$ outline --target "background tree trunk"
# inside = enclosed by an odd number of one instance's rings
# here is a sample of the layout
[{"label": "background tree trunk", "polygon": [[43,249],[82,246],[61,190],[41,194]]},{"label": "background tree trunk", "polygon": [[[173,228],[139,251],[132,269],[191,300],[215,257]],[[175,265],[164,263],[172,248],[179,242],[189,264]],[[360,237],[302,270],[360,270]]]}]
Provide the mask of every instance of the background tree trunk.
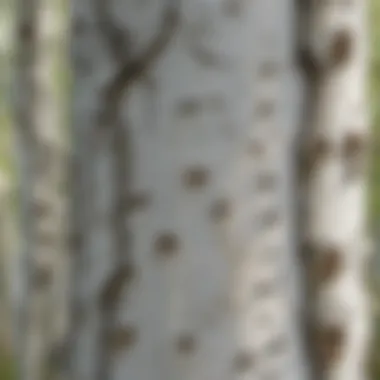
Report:
[{"label": "background tree trunk", "polygon": [[366,285],[366,267],[369,250],[366,221],[367,189],[366,182],[368,178],[367,161],[369,142],[369,118],[366,80],[368,69],[367,7],[365,1],[355,2],[310,2],[304,9],[305,39],[301,56],[308,93],[305,104],[306,111],[302,134],[301,174],[305,195],[305,213],[303,217],[303,252],[307,268],[306,279],[309,285],[309,319],[310,345],[316,379],[343,380],[357,380],[367,378],[365,373],[369,333],[369,307]]},{"label": "background tree trunk", "polygon": [[72,10],[73,66],[73,133],[71,247],[73,256],[71,356],[70,379],[92,380],[125,379],[161,380],[266,379],[272,376],[283,379],[307,379],[307,362],[303,355],[300,310],[301,299],[295,241],[293,170],[290,151],[300,110],[299,91],[293,65],[297,14],[291,1],[260,0],[256,1],[207,0],[144,2],[146,1],[74,1]]},{"label": "background tree trunk", "polygon": [[55,81],[56,54],[54,50],[61,41],[62,25],[57,7],[57,2],[45,1],[24,1],[20,0],[18,4],[16,69],[15,76],[16,103],[15,108],[16,123],[15,127],[20,179],[22,216],[21,235],[23,241],[20,259],[20,297],[17,301],[19,318],[18,329],[19,336],[18,341],[21,364],[21,379],[42,380],[47,377],[51,350],[55,348],[64,333],[65,295],[66,260],[63,252],[64,227],[62,190],[64,155],[60,109]]}]

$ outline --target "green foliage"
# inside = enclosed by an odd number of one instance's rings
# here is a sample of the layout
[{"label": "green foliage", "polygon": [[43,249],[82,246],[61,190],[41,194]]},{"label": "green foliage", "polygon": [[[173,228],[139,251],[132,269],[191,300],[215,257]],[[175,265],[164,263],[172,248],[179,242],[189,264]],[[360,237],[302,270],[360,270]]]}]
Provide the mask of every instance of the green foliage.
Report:
[{"label": "green foliage", "polygon": [[15,380],[16,378],[15,368],[14,363],[11,356],[8,352],[3,349],[0,349],[0,379],[3,380]]},{"label": "green foliage", "polygon": [[380,35],[380,2],[377,0],[372,0],[372,5],[370,14],[371,28],[371,59],[371,72],[370,89],[373,132],[373,137],[374,147],[372,157],[373,158],[369,190],[370,192],[370,200],[369,204],[370,210],[371,225],[377,228],[380,220],[380,156],[379,152],[380,144],[380,51],[379,47]]}]

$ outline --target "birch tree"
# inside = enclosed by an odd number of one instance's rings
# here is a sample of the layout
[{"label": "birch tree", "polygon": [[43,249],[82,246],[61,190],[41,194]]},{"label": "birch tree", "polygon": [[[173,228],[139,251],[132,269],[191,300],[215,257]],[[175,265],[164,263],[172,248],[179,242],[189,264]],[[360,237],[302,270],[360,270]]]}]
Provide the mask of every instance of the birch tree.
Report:
[{"label": "birch tree", "polygon": [[306,1],[300,10],[303,21],[303,40],[300,45],[301,68],[304,72],[306,85],[305,110],[301,137],[300,173],[304,202],[301,220],[303,226],[301,246],[307,270],[305,278],[308,284],[308,330],[310,354],[316,379],[347,380],[366,379],[365,370],[370,329],[369,322],[369,306],[365,278],[369,248],[366,225],[367,159],[369,149],[369,121],[367,91],[368,51],[367,40],[367,1],[348,2],[338,1],[325,2]]},{"label": "birch tree", "polygon": [[17,273],[20,283],[16,285],[19,290],[17,302],[18,318],[17,328],[18,334],[17,340],[21,369],[21,379],[39,380],[46,379],[49,363],[50,352],[62,337],[64,326],[64,295],[65,259],[63,253],[63,241],[64,237],[62,187],[64,156],[60,109],[54,75],[54,68],[56,61],[54,50],[59,44],[62,31],[62,22],[57,14],[57,2],[20,0],[17,5],[16,36],[17,48],[15,62],[15,133],[20,184],[21,216],[20,234],[22,238],[22,251],[19,258]]},{"label": "birch tree", "polygon": [[293,170],[291,149],[300,110],[300,91],[294,69],[295,29],[298,14],[292,1],[256,0],[119,1],[84,0],[73,2],[71,31],[73,72],[71,197],[73,201],[71,215],[72,293],[69,379],[85,380],[132,379],[156,380],[177,379],[189,380],[236,379],[307,379],[307,360],[304,356],[300,304],[302,300],[295,240]]}]

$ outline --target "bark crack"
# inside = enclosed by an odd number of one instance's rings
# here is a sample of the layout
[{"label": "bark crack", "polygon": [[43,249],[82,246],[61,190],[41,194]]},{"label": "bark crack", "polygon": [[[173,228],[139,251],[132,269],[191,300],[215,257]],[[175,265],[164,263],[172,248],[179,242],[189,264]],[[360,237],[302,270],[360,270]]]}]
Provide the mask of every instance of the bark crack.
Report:
[{"label": "bark crack", "polygon": [[104,141],[110,141],[115,170],[114,185],[113,225],[115,248],[115,265],[100,294],[100,311],[102,321],[100,335],[101,340],[97,376],[98,380],[106,380],[110,378],[110,359],[111,351],[107,346],[108,338],[115,327],[115,313],[124,289],[134,270],[133,265],[133,260],[130,250],[130,236],[125,227],[127,210],[124,206],[130,191],[130,185],[133,173],[131,150],[132,143],[128,128],[123,122],[119,112],[121,103],[126,92],[140,79],[144,76],[158,59],[169,43],[179,23],[179,12],[176,0],[168,0],[165,9],[160,31],[146,49],[136,57],[132,57],[130,46],[129,36],[116,25],[109,13],[110,1],[96,0],[96,14],[103,39],[118,69],[104,89],[102,107],[95,132],[96,145]]}]

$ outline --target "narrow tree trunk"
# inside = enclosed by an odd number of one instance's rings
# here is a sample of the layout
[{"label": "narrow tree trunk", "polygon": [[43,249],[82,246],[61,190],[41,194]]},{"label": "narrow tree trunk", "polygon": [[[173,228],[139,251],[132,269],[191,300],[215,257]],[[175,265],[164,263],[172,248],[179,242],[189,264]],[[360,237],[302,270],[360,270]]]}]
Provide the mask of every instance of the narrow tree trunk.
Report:
[{"label": "narrow tree trunk", "polygon": [[325,2],[309,1],[302,16],[306,28],[301,57],[307,81],[308,98],[305,104],[306,113],[302,133],[303,146],[301,158],[301,173],[305,194],[305,213],[302,220],[305,227],[303,235],[303,253],[308,271],[307,277],[310,293],[309,325],[311,354],[313,358],[316,379],[343,380],[362,380],[366,378],[365,370],[369,332],[368,319],[369,305],[366,294],[365,277],[368,252],[366,230],[366,206],[367,154],[369,142],[369,124],[366,93],[367,63],[367,40],[366,1],[346,2]]},{"label": "narrow tree trunk", "polygon": [[23,249],[20,259],[22,283],[19,304],[19,345],[22,379],[41,380],[46,378],[50,353],[63,333],[64,302],[62,276],[65,276],[65,259],[63,255],[63,220],[62,185],[64,151],[62,144],[61,118],[57,93],[54,83],[55,77],[54,67],[56,63],[54,49],[59,41],[61,23],[57,15],[57,4],[50,1],[20,1],[18,5],[16,71],[16,88],[15,127],[20,179],[22,216],[21,235],[23,239]]},{"label": "narrow tree trunk", "polygon": [[73,107],[72,225],[73,291],[70,379],[93,380],[124,379],[159,380],[266,379],[270,377],[293,380],[306,379],[306,363],[302,353],[298,316],[300,298],[297,283],[291,188],[290,146],[299,109],[293,67],[295,11],[291,1],[278,2],[273,0],[244,1],[206,0],[145,2],[92,0],[74,2],[72,27],[74,80]]},{"label": "narrow tree trunk", "polygon": [[37,39],[36,28],[38,0],[20,0],[17,4],[16,36],[15,81],[14,85],[15,99],[15,127],[18,168],[20,192],[21,224],[21,252],[19,257],[20,265],[17,277],[19,280],[17,286],[18,293],[16,301],[18,314],[17,323],[17,349],[20,366],[20,378],[26,380],[29,367],[27,356],[28,347],[24,339],[28,333],[28,319],[29,308],[32,303],[31,288],[33,263],[32,258],[35,249],[34,238],[34,230],[35,224],[32,210],[35,161],[34,152],[35,138],[33,132],[35,128],[35,66],[36,60],[35,56]]},{"label": "narrow tree trunk", "polygon": [[12,315],[12,291],[11,286],[13,281],[12,276],[12,265],[15,242],[13,219],[10,205],[12,188],[10,187],[9,179],[0,171],[0,275],[1,279],[0,286],[0,303],[1,307],[0,316],[0,347],[2,348],[6,347],[7,351],[10,352],[12,348],[12,337],[11,332],[13,327],[11,323]]}]

